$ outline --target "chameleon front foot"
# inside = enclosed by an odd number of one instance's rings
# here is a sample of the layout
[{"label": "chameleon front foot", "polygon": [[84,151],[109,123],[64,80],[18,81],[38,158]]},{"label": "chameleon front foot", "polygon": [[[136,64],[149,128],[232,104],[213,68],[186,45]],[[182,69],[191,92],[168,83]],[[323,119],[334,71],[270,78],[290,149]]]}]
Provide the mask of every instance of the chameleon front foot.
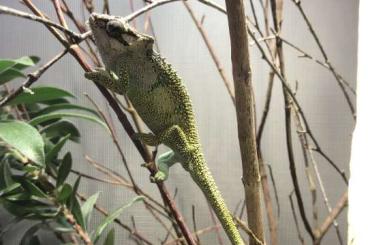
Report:
[{"label": "chameleon front foot", "polygon": [[157,183],[165,181],[168,177],[169,176],[165,173],[159,170],[155,175],[150,177],[150,181],[153,183]]}]

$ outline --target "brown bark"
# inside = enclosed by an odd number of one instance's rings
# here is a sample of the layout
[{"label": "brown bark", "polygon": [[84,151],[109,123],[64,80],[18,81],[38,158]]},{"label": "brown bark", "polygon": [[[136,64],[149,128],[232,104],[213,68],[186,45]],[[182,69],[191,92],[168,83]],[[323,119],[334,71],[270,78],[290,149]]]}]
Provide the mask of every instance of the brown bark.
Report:
[{"label": "brown bark", "polygon": [[[231,44],[231,53],[235,94],[236,109],[238,128],[238,135],[242,161],[243,171],[243,181],[245,192],[248,220],[249,227],[260,241],[264,241],[262,215],[261,205],[260,178],[256,145],[255,120],[254,103],[249,54],[247,28],[244,10],[244,4],[242,0],[226,0],[226,4],[227,10]],[[253,245],[257,244],[256,240],[251,238],[249,243]]]}]

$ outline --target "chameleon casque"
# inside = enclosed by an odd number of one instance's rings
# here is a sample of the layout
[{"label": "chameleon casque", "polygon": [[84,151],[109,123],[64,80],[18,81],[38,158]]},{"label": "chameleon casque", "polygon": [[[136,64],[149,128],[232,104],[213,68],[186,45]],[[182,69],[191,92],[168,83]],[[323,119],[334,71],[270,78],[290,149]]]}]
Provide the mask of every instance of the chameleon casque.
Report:
[{"label": "chameleon casque", "polygon": [[138,133],[134,136],[147,145],[154,146],[161,144],[168,146],[172,150],[159,156],[157,160],[158,168],[157,174],[153,177],[154,181],[163,181],[167,179],[170,166],[177,162],[181,163],[204,193],[222,224],[232,244],[244,244],[223,199],[206,164],[199,141],[191,100],[181,79],[173,68],[153,49],[154,39],[150,36],[138,32],[134,29],[121,17],[93,13],[89,19],[89,24],[98,49],[106,69],[99,68],[94,71],[85,73],[85,77],[119,94],[127,95],[140,116],[152,133]]}]

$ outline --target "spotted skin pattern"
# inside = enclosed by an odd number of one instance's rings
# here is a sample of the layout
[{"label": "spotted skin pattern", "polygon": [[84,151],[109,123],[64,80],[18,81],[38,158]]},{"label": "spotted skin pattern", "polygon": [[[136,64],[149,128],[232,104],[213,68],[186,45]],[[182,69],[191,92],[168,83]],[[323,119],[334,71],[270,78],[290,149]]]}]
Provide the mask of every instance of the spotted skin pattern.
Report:
[{"label": "spotted skin pattern", "polygon": [[138,133],[134,136],[147,145],[156,146],[163,143],[172,150],[159,156],[157,161],[159,172],[153,177],[154,181],[163,181],[167,179],[170,167],[177,162],[181,163],[184,169],[188,171],[193,179],[201,189],[209,201],[232,243],[238,245],[244,244],[222,197],[206,164],[199,141],[191,100],[181,79],[173,68],[157,53],[153,49],[153,39],[134,30],[120,17],[97,14],[92,14],[90,18],[89,23],[99,51],[106,67],[105,70],[101,69],[86,73],[85,77],[110,89],[119,94],[126,94],[140,116],[152,133]]}]

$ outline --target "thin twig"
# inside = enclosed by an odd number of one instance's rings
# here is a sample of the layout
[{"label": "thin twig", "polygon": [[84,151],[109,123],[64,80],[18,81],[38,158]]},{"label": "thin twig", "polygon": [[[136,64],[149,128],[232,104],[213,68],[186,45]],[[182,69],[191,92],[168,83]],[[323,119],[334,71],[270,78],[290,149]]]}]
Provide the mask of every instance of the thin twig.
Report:
[{"label": "thin twig", "polygon": [[197,242],[197,245],[200,245],[201,244],[200,241],[199,235],[196,233],[198,232],[197,227],[196,216],[195,209],[195,205],[192,205],[192,217],[193,227]]},{"label": "thin twig", "polygon": [[[287,40],[279,34],[274,34],[278,36],[282,42],[286,44],[290,47],[301,53],[301,56],[298,57],[303,58],[307,58],[313,61],[322,67],[330,71],[331,71],[329,65],[322,61],[314,57],[299,47]],[[335,72],[339,78],[350,91],[352,94],[356,95],[356,91],[355,90],[347,80],[342,77],[343,76],[336,71]]]},{"label": "thin twig", "polygon": [[70,170],[72,171],[69,171],[77,175],[85,178],[88,179],[103,183],[115,185],[123,186],[125,185],[120,182],[114,181],[102,179],[89,175],[73,169]]},{"label": "thin twig", "polygon": [[314,135],[310,127],[305,115],[299,102],[295,96],[294,93],[283,76],[280,73],[277,67],[275,67],[273,63],[267,56],[264,50],[260,44],[257,40],[253,33],[249,31],[248,33],[250,37],[254,40],[258,48],[258,49],[261,53],[262,57],[275,73],[279,79],[282,84],[283,85],[284,85],[293,102],[298,110],[306,128],[306,132],[311,138],[314,144],[315,144],[315,148],[311,149],[317,152],[337,171],[342,178],[346,184],[348,183],[345,171],[341,170],[328,156],[322,149],[319,144]]},{"label": "thin twig", "polygon": [[218,4],[212,1],[206,0],[197,0],[200,2],[217,10],[225,14],[227,14],[227,11],[224,9],[226,8],[224,8]]},{"label": "thin twig", "polygon": [[210,54],[212,59],[215,64],[219,74],[220,75],[229,94],[231,98],[234,105],[235,105],[235,97],[233,89],[230,80],[225,73],[225,72],[219,58],[218,57],[208,37],[208,36],[201,23],[195,16],[193,10],[187,1],[183,1],[183,3],[191,17],[202,37]]},{"label": "thin twig", "polygon": [[[216,226],[213,226],[209,227],[199,230],[195,233],[192,233],[192,236],[199,236],[205,234],[209,232],[211,232],[216,229],[220,228],[220,225]],[[163,244],[164,245],[170,245],[177,244],[179,242],[184,241],[184,238],[178,238],[174,240],[171,240]]]},{"label": "thin twig", "polygon": [[152,2],[153,3],[147,5],[135,12],[128,15],[129,16],[124,17],[124,19],[128,22],[132,21],[132,20],[141,15],[159,6],[170,3],[175,2],[180,0],[159,0]]},{"label": "thin twig", "polygon": [[297,217],[294,205],[292,197],[294,192],[293,190],[289,195],[289,200],[291,207],[293,217],[295,225],[297,231],[298,237],[301,243],[302,244],[304,245],[305,244],[304,239],[301,233],[298,220]]},{"label": "thin twig", "polygon": [[348,191],[345,191],[341,198],[339,200],[334,209],[331,210],[331,211],[322,223],[320,227],[315,230],[315,233],[317,238],[317,242],[318,242],[322,239],[329,229],[330,225],[331,226],[338,216],[348,204]]},{"label": "thin twig", "polygon": [[86,34],[79,34],[72,31],[56,23],[51,21],[44,18],[41,18],[37,16],[11,8],[4,6],[0,5],[0,14],[4,14],[11,15],[31,20],[35,21],[51,26],[64,32],[74,39],[76,42],[80,42],[80,41],[85,39],[86,38]]},{"label": "thin twig", "polygon": [[[296,166],[294,151],[293,147],[292,128],[292,106],[293,100],[291,96],[288,92],[289,85],[286,80],[285,69],[285,65],[283,49],[282,42],[278,39],[276,39],[276,48],[277,52],[278,62],[276,66],[279,70],[280,74],[285,81],[286,82],[282,84],[282,88],[284,100],[285,122],[285,131],[287,152],[289,163],[289,168],[292,180],[299,209],[300,214],[305,228],[308,233],[314,242],[315,238],[311,225],[308,220],[305,209],[302,195],[298,180]],[[282,10],[283,0],[271,0],[271,10],[275,29],[277,33],[281,33],[282,19]]]},{"label": "thin twig", "polygon": [[336,72],[335,69],[329,60],[326,52],[318,36],[305,12],[303,8],[300,0],[292,0],[292,1],[297,7],[308,27],[321,53],[324,58],[325,62],[328,66],[335,78],[347,102],[352,115],[355,121],[356,116],[355,109],[353,103],[350,98],[350,97],[345,88],[343,83],[340,81],[339,76]]},{"label": "thin twig", "polygon": [[235,219],[237,223],[240,227],[243,230],[254,240],[257,245],[264,245],[264,244],[254,233],[248,226],[245,222],[240,219],[236,217],[235,218]]}]

